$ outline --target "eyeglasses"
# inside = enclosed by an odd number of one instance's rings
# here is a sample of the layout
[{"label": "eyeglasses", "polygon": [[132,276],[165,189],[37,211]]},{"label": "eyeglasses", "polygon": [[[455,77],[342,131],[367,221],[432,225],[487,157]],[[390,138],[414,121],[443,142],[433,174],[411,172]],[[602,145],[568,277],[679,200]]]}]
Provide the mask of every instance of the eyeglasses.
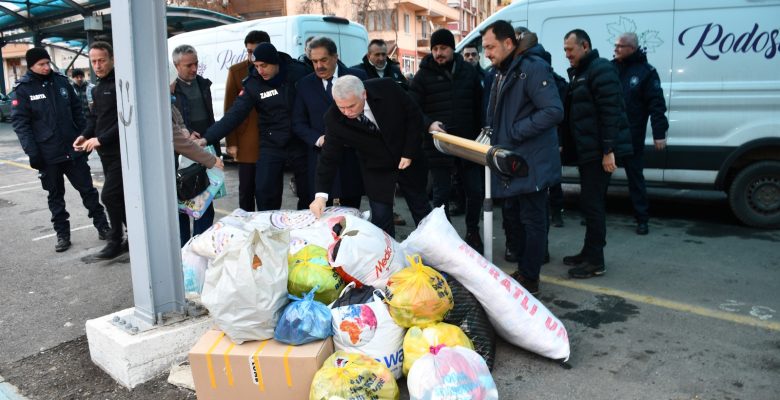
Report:
[{"label": "eyeglasses", "polygon": [[632,45],[616,44],[615,44],[614,48],[633,48],[633,46]]},{"label": "eyeglasses", "polygon": [[475,57],[479,54],[476,52],[464,52],[463,55],[465,57]]}]

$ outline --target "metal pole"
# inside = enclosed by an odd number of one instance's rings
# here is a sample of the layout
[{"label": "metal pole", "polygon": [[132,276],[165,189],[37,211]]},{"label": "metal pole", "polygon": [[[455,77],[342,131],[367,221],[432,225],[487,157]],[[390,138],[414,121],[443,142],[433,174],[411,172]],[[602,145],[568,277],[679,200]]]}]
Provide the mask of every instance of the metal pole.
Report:
[{"label": "metal pole", "polygon": [[485,197],[483,205],[483,220],[484,256],[489,262],[493,262],[493,203],[491,195],[491,172],[490,168],[486,166],[485,169]]},{"label": "metal pole", "polygon": [[131,272],[136,316],[140,323],[133,324],[142,330],[156,324],[161,324],[166,317],[181,316],[185,308],[177,218],[177,204],[174,192],[174,156],[172,142],[171,105],[167,79],[168,75],[167,42],[165,12],[165,2],[153,1],[111,0],[118,112],[123,169],[124,191],[130,247]]}]

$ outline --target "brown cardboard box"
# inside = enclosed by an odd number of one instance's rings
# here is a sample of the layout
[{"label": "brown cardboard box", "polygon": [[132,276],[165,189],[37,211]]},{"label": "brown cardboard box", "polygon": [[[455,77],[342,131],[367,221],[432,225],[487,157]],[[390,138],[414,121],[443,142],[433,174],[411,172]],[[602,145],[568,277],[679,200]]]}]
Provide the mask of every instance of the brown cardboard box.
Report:
[{"label": "brown cardboard box", "polygon": [[299,346],[288,345],[272,340],[246,342],[240,345],[234,344],[222,331],[210,330],[204,334],[190,351],[189,356],[198,400],[265,399],[308,400],[311,383],[315,374],[334,350],[332,338]]}]

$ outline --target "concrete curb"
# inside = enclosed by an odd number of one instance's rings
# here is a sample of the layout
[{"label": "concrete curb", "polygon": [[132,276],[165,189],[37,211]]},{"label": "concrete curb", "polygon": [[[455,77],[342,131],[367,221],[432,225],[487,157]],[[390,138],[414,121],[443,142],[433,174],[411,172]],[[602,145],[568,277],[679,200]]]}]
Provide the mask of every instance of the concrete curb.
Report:
[{"label": "concrete curb", "polygon": [[30,400],[18,393],[18,389],[14,386],[7,382],[5,380],[1,375],[0,378],[0,400]]}]

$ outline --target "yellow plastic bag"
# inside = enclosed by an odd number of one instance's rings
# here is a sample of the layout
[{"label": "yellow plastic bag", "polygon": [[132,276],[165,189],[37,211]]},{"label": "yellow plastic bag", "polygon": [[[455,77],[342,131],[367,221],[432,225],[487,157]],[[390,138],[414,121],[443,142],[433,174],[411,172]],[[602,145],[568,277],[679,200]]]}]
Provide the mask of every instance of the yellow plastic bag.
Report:
[{"label": "yellow plastic bag", "polygon": [[406,256],[411,266],[400,271],[391,276],[387,283],[387,302],[391,316],[397,324],[403,327],[426,326],[442,321],[454,305],[451,290],[443,276],[432,268],[422,264],[420,255]]},{"label": "yellow plastic bag", "polygon": [[315,295],[314,299],[326,305],[336,300],[346,284],[334,269],[330,267],[327,258],[327,249],[314,245],[307,245],[294,254],[288,256],[288,293],[298,297],[302,297],[314,288],[319,285]]},{"label": "yellow plastic bag", "polygon": [[474,348],[471,341],[459,327],[445,323],[438,323],[425,328],[413,327],[408,330],[404,338],[403,347],[404,354],[403,367],[403,372],[406,376],[416,360],[429,353],[431,347],[442,345],[449,347],[461,346],[473,350]]},{"label": "yellow plastic bag", "polygon": [[381,363],[367,355],[337,351],[324,362],[322,367],[315,375],[312,382],[309,396],[309,400],[356,399],[367,399],[398,400],[401,395],[395,379],[389,369]]}]

